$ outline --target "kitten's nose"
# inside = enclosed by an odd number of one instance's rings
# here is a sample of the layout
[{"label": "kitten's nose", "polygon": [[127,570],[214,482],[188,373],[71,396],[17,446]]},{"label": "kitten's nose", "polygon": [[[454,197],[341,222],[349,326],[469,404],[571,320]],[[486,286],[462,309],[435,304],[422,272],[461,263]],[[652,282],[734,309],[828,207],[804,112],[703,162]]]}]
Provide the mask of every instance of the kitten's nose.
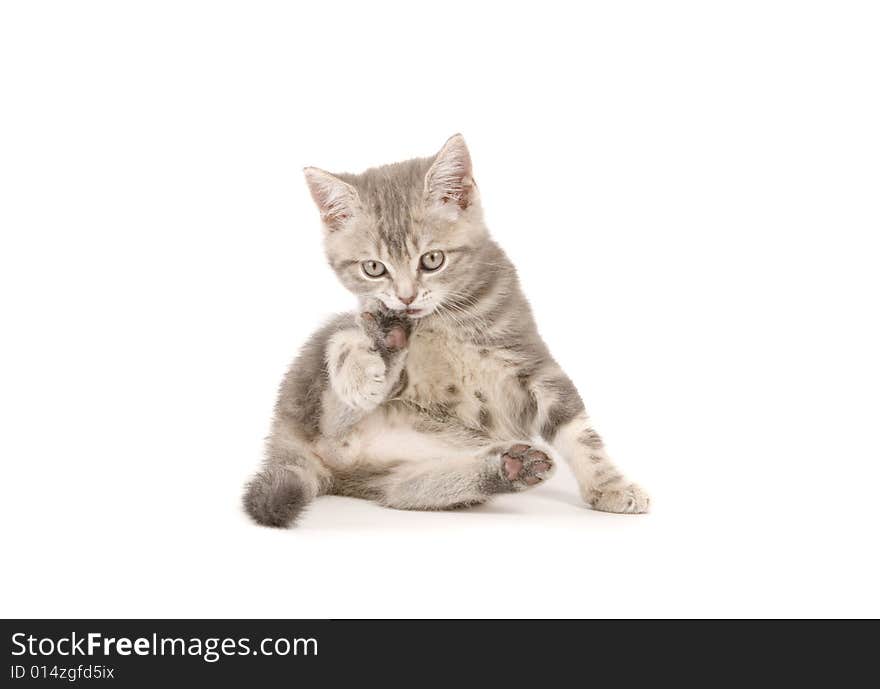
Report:
[{"label": "kitten's nose", "polygon": [[404,297],[398,294],[398,298],[407,306],[411,304],[415,299],[416,298],[416,294],[412,294],[412,295],[408,297]]}]

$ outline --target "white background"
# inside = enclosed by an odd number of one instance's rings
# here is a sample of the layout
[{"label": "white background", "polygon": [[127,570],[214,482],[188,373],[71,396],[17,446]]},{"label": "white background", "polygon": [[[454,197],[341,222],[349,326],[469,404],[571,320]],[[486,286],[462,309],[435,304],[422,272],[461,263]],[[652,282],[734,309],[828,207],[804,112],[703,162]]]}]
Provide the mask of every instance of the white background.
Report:
[{"label": "white background", "polygon": [[[335,616],[879,616],[878,514],[880,378],[878,325],[880,200],[880,22],[875,4],[846,2],[444,3],[6,2],[0,10],[0,201],[2,544],[0,612],[3,616]],[[546,341],[578,385],[618,464],[653,493],[653,514],[638,517],[601,514],[585,509],[564,466],[547,486],[463,513],[404,513],[341,497],[320,498],[294,531],[258,529],[239,510],[240,489],[259,461],[278,382],[297,348],[325,316],[353,305],[321,254],[319,224],[300,172],[306,164],[342,171],[433,153],[457,130],[469,141],[489,225],[518,266]]]}]

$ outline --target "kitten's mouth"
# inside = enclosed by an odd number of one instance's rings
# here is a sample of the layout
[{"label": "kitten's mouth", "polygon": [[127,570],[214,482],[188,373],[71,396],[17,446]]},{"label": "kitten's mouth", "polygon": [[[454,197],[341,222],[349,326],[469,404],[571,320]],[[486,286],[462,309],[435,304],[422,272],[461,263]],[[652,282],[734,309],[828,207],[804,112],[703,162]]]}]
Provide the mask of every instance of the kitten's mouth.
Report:
[{"label": "kitten's mouth", "polygon": [[384,306],[390,311],[413,318],[420,318],[428,315],[434,311],[435,306],[429,304],[429,305],[418,307],[412,307],[398,308],[388,304],[383,301]]}]

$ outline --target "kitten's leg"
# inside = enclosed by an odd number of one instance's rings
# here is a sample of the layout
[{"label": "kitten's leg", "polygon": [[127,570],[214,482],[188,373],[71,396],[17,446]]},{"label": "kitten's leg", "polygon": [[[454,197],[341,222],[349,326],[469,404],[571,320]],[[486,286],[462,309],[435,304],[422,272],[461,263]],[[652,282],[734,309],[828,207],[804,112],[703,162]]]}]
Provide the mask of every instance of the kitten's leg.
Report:
[{"label": "kitten's leg", "polygon": [[648,511],[650,501],[646,492],[636,484],[627,480],[611,461],[600,436],[592,427],[580,397],[570,380],[560,372],[559,377],[550,379],[542,388],[546,411],[541,431],[542,437],[550,443],[570,465],[577,479],[583,499],[596,510],[618,513],[643,513]]},{"label": "kitten's leg", "polygon": [[643,513],[648,511],[650,502],[647,493],[636,484],[626,479],[609,458],[599,434],[592,428],[586,415],[581,415],[560,427],[552,442],[553,446],[569,463],[578,481],[583,499],[596,510],[619,513]]},{"label": "kitten's leg", "polygon": [[323,433],[331,437],[340,434],[393,392],[401,373],[409,324],[399,316],[384,314],[362,314],[357,320],[345,315],[328,324],[311,338],[291,368],[282,387],[262,469],[247,484],[243,500],[246,511],[260,524],[281,527],[290,525],[314,497],[328,491],[333,482],[322,458],[315,453],[314,440]]},{"label": "kitten's leg", "polygon": [[331,397],[329,406],[339,409],[325,409],[326,421],[324,431],[327,435],[336,435],[342,426],[349,425],[384,402],[397,388],[406,358],[406,348],[409,325],[406,321],[376,314],[366,313],[360,315],[358,325],[337,331],[327,342],[326,358]]},{"label": "kitten's leg", "polygon": [[499,445],[486,448],[476,455],[433,460],[403,461],[387,464],[360,463],[334,473],[334,492],[343,495],[370,499],[392,508],[419,510],[445,509],[482,503],[496,494],[521,491],[540,483],[549,476],[553,468],[553,462],[545,453],[525,443]]}]

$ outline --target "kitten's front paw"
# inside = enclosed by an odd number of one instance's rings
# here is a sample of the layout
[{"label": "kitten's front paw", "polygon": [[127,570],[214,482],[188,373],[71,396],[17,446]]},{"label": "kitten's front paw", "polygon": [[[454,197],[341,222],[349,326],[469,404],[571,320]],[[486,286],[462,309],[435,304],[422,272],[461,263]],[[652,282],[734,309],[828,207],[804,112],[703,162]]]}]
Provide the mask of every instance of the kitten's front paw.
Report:
[{"label": "kitten's front paw", "polygon": [[347,406],[369,412],[382,402],[387,392],[386,365],[379,353],[363,350],[354,350],[343,356],[336,363],[335,370],[331,368],[330,381],[334,392]]},{"label": "kitten's front paw", "polygon": [[634,482],[621,488],[606,490],[592,489],[585,498],[592,508],[601,511],[616,513],[626,513],[639,514],[648,512],[650,504],[650,499],[647,493]]}]

